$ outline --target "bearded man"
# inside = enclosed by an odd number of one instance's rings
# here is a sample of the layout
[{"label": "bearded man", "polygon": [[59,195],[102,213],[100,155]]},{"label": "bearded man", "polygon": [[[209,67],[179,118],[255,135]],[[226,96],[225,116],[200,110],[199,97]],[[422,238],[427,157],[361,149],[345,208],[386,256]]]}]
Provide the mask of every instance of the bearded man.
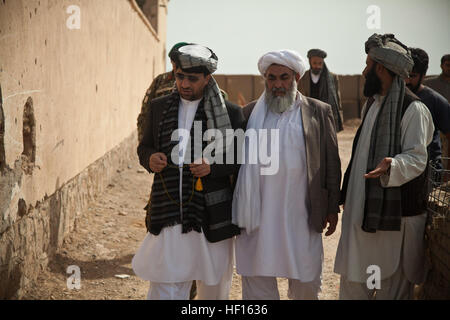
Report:
[{"label": "bearded man", "polygon": [[343,130],[343,124],[341,114],[342,109],[341,104],[339,85],[338,76],[330,72],[324,60],[327,56],[326,52],[320,49],[312,49],[308,51],[307,56],[309,60],[310,70],[308,70],[298,83],[298,90],[305,95],[322,101],[328,104],[332,107],[336,131],[339,132]]},{"label": "bearded man", "polygon": [[391,34],[379,35],[374,33],[365,44],[366,59],[364,95],[369,98],[363,109],[363,119],[354,140],[351,160],[344,177],[341,195],[341,203],[345,205],[342,220],[342,230],[335,261],[335,272],[341,275],[340,290],[340,299],[412,299],[414,284],[422,283],[424,276],[424,231],[426,219],[427,181],[428,146],[432,140],[434,127],[431,115],[427,107],[411,91],[406,88],[404,79],[408,78],[414,64],[409,49]]},{"label": "bearded man", "polygon": [[[260,73],[265,77],[266,89],[257,102],[253,102],[244,108],[244,116],[248,119],[247,132],[255,129],[259,138],[255,143],[245,140],[243,154],[254,155],[261,149],[270,149],[276,144],[278,148],[279,164],[278,171],[268,175],[259,174],[266,165],[260,160],[255,164],[244,162],[240,169],[233,200],[233,222],[244,229],[236,241],[236,259],[237,273],[242,275],[242,299],[262,299],[275,300],[280,298],[277,286],[277,277],[289,278],[289,297],[293,299],[317,299],[320,290],[323,256],[322,233],[328,222],[327,237],[334,232],[337,224],[339,208],[339,188],[341,176],[340,161],[332,111],[330,106],[318,100],[306,97],[297,91],[297,83],[306,71],[306,62],[297,52],[290,50],[268,52],[259,59],[258,66]],[[264,134],[264,129],[272,131],[266,140],[260,136]]]},{"label": "bearded man", "polygon": [[434,168],[439,170],[443,169],[441,143],[439,135],[439,131],[446,135],[447,139],[450,139],[450,104],[444,97],[434,90],[423,84],[424,78],[428,69],[429,58],[427,53],[423,50],[419,48],[410,48],[411,54],[414,61],[414,66],[409,76],[405,81],[408,88],[422,100],[429,110],[433,118],[435,129],[432,142],[429,147],[430,160],[432,161]]},{"label": "bearded man", "polygon": [[232,237],[239,233],[239,228],[231,223],[231,208],[232,186],[230,176],[237,173],[238,164],[228,164],[212,163],[204,153],[197,155],[196,150],[203,151],[212,144],[216,158],[228,155],[227,143],[222,149],[219,137],[213,141],[211,137],[204,141],[206,130],[220,131],[225,139],[230,129],[241,129],[244,121],[241,108],[224,100],[215,80],[211,75],[217,68],[218,58],[210,49],[199,45],[186,45],[177,49],[174,56],[176,85],[176,90],[169,95],[150,101],[147,123],[144,134],[137,151],[141,165],[150,173],[155,173],[146,220],[147,234],[132,261],[133,269],[138,276],[151,282],[147,299],[156,300],[181,300],[188,299],[192,281],[197,281],[198,299],[227,299],[230,287],[233,267],[233,248]]}]

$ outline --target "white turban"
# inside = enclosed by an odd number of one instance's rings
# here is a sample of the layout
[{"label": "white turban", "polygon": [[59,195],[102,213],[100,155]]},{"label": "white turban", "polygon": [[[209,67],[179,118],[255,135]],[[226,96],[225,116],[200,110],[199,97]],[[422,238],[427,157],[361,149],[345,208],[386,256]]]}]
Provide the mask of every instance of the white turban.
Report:
[{"label": "white turban", "polygon": [[277,64],[285,66],[296,72],[300,74],[300,77],[303,77],[307,69],[306,61],[300,54],[295,51],[291,50],[279,50],[267,53],[260,58],[258,62],[258,68],[261,74],[264,76],[268,68],[273,64]]}]

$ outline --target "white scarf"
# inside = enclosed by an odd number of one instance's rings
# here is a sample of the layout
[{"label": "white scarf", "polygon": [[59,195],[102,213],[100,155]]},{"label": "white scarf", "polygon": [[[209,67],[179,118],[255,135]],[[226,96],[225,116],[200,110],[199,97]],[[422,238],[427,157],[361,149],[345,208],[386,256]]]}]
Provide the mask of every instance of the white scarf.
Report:
[{"label": "white scarf", "polygon": [[[249,144],[249,139],[244,140],[242,155],[246,155],[243,160],[248,157],[250,159],[241,165],[234,193],[232,205],[232,223],[246,230],[247,234],[249,234],[258,228],[260,224],[261,206],[261,198],[260,179],[262,170],[264,170],[261,166],[258,156],[259,148],[257,147],[268,143],[258,129],[263,129],[264,122],[268,109],[265,97],[267,92],[263,92],[256,104],[250,116],[247,126],[247,130],[251,129],[256,130],[258,143]],[[301,95],[297,94],[294,104],[298,103],[298,99],[301,99]]]}]

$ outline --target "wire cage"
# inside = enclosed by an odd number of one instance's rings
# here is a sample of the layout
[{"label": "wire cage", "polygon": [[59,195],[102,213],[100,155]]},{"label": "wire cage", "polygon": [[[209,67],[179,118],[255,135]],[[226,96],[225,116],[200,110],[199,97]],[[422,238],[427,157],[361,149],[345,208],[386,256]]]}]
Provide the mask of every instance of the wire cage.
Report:
[{"label": "wire cage", "polygon": [[442,159],[442,167],[438,164],[430,162],[429,168],[428,181],[428,189],[429,193],[428,202],[428,209],[431,214],[448,218],[449,214],[450,200],[450,170],[449,166],[450,158],[444,157]]},{"label": "wire cage", "polygon": [[428,200],[427,204],[428,214],[425,236],[426,244],[426,262],[429,270],[425,281],[420,287],[418,295],[419,299],[450,299],[450,166],[450,158],[442,158],[442,165],[430,163],[428,175]]}]

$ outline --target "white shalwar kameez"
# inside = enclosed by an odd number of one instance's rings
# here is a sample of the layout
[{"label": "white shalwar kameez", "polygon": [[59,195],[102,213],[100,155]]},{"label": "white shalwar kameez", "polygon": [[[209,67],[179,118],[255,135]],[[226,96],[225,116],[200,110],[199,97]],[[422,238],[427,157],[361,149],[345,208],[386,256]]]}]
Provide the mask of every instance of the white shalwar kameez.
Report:
[{"label": "white shalwar kameez", "polygon": [[[317,289],[313,295],[317,295],[320,288],[320,280],[323,257],[322,235],[310,229],[308,222],[307,195],[307,168],[305,143],[303,131],[300,92],[295,102],[287,111],[280,114],[268,110],[264,120],[263,129],[278,129],[280,141],[279,148],[279,170],[275,175],[260,175],[261,211],[261,218],[259,228],[248,235],[244,230],[236,239],[236,260],[237,272],[243,276],[243,299],[276,299],[278,294],[265,296],[263,292],[245,295],[246,277],[252,277],[256,281],[265,277],[282,277],[290,279],[290,282],[315,282]],[[248,291],[271,291],[273,280],[266,278],[269,282],[257,284]],[[268,148],[270,151],[270,139],[268,139]],[[296,297],[295,293],[290,296]]]},{"label": "white shalwar kameez", "polygon": [[[193,231],[183,234],[181,230],[181,224],[164,228],[159,235],[147,234],[132,261],[132,267],[137,276],[150,282],[150,288],[147,299],[178,300],[188,299],[192,281],[197,279],[198,299],[228,299],[233,267],[233,239],[228,239],[214,243],[208,242],[203,233]],[[181,98],[179,107],[178,124],[179,129],[191,130],[197,109],[201,100],[189,101]],[[183,139],[184,144],[179,143],[183,150],[182,160],[185,154],[187,139]],[[181,197],[182,174],[180,174],[180,195]]]},{"label": "white shalwar kameez", "polygon": [[[410,291],[406,286],[395,279],[402,275],[413,284],[421,283],[424,279],[424,230],[426,219],[426,214],[402,218],[401,231],[378,231],[374,234],[363,231],[361,227],[364,213],[365,193],[365,178],[371,135],[375,120],[380,109],[384,97],[376,95],[374,103],[367,113],[356,149],[349,180],[344,212],[342,219],[342,230],[337,252],[334,271],[341,275],[341,299],[367,299],[369,290],[366,283],[374,271],[368,270],[368,266],[378,266],[381,273],[381,289],[377,294],[377,298],[389,299],[408,297],[408,292],[397,292],[389,287],[397,283],[398,288],[403,287]],[[426,146],[431,142],[434,126],[430,112],[422,102],[413,101],[407,109],[401,121],[401,137],[402,153],[395,156],[391,164],[390,175],[379,177],[383,187],[393,187],[400,186],[420,175],[426,166],[427,156]]]}]

